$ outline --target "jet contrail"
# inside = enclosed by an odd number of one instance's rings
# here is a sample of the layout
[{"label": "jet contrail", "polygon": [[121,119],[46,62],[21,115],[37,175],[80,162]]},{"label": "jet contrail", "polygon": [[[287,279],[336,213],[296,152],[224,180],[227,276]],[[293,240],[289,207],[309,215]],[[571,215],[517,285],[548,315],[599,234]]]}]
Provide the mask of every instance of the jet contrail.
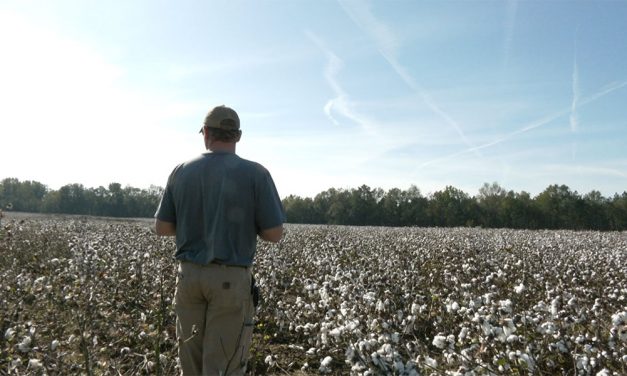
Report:
[{"label": "jet contrail", "polygon": [[516,20],[518,5],[518,0],[509,0],[506,5],[507,7],[506,11],[505,24],[505,34],[503,52],[503,69],[505,70],[509,64],[510,54],[511,48],[513,41],[514,32]]},{"label": "jet contrail", "polygon": [[353,21],[358,26],[373,38],[380,53],[402,80],[406,84],[415,92],[420,96],[429,109],[437,115],[456,131],[466,146],[473,148],[474,146],[468,139],[459,124],[435,102],[426,90],[420,86],[399,62],[396,56],[399,43],[386,24],[380,21],[374,16],[366,3],[359,1],[345,1],[339,0],[339,3]]},{"label": "jet contrail", "polygon": [[[559,118],[568,114],[572,111],[572,108],[567,108],[532,122],[521,128],[493,141],[474,147],[463,150],[444,157],[438,158],[425,162],[418,166],[420,168],[442,161],[444,161],[467,153],[486,148],[499,144],[516,136],[547,124]],[[621,82],[615,82],[607,85],[598,92],[580,101],[578,107],[584,106],[597,100],[608,94],[627,86],[627,81],[623,81]]]},{"label": "jet contrail", "polygon": [[573,64],[572,79],[572,101],[571,105],[570,126],[571,132],[576,133],[578,130],[578,116],[577,109],[579,102],[580,94],[579,73],[577,57],[577,32],[575,33],[574,50]]}]

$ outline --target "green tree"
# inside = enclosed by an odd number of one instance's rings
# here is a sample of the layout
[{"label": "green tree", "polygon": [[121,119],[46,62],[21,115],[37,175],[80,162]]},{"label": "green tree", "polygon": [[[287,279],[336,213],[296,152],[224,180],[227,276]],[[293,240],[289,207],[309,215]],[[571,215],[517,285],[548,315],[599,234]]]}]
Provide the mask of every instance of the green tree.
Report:
[{"label": "green tree", "polygon": [[584,206],[582,215],[584,219],[584,225],[586,229],[601,230],[610,230],[609,213],[609,200],[602,196],[599,191],[593,190],[585,195],[583,198],[583,202]]},{"label": "green tree", "polygon": [[435,192],[429,204],[429,210],[435,226],[453,227],[458,226],[471,226],[475,224],[476,204],[474,200],[470,198],[468,194],[452,186],[448,186],[442,191]]},{"label": "green tree", "polygon": [[627,191],[620,194],[622,195],[615,194],[612,199],[609,205],[609,213],[608,215],[611,229],[618,231],[627,230]]},{"label": "green tree", "polygon": [[486,183],[479,189],[479,193],[476,198],[480,212],[480,218],[478,219],[479,223],[486,227],[495,228],[503,227],[505,222],[503,215],[503,202],[508,192],[495,182],[491,184]]},{"label": "green tree", "polygon": [[581,212],[583,208],[581,199],[577,192],[571,191],[567,185],[551,185],[535,198],[535,201],[544,221],[542,227],[553,229],[577,229],[584,228],[584,221]]},{"label": "green tree", "polygon": [[415,185],[411,185],[407,190],[402,192],[400,201],[401,209],[401,225],[406,226],[420,226],[422,227],[433,226],[433,221],[429,213],[429,200],[423,196],[420,190]]},{"label": "green tree", "polygon": [[311,198],[303,198],[293,195],[291,195],[282,200],[288,222],[291,223],[305,223],[307,224],[318,223],[315,215],[314,202]]},{"label": "green tree", "polygon": [[402,226],[402,219],[403,207],[408,204],[403,201],[402,191],[396,187],[386,192],[378,204],[378,211],[380,214],[380,224],[387,226]]},{"label": "green tree", "polygon": [[46,186],[36,181],[29,181],[29,180],[21,182],[16,178],[5,178],[0,183],[0,208],[7,208],[8,204],[12,206],[12,210],[16,211],[35,212],[41,211],[43,198],[46,194],[48,190]]}]

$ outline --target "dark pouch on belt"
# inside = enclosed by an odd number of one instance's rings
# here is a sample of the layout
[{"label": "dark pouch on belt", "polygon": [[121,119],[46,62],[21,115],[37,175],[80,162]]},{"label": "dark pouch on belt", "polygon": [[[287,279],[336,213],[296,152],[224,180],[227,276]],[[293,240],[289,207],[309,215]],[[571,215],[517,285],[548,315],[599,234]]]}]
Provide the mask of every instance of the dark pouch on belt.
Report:
[{"label": "dark pouch on belt", "polygon": [[253,300],[253,304],[255,308],[258,307],[260,301],[261,295],[260,290],[258,285],[257,287],[254,277],[252,277],[251,286],[251,293]]}]

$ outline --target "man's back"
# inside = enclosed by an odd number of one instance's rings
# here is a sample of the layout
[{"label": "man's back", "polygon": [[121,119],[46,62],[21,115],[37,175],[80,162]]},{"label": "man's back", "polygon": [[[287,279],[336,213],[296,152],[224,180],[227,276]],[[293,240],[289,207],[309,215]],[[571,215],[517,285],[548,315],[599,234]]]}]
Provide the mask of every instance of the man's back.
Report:
[{"label": "man's back", "polygon": [[212,262],[230,265],[251,266],[256,248],[256,240],[259,230],[281,225],[284,217],[275,215],[282,212],[282,208],[275,207],[280,201],[269,173],[264,167],[257,163],[243,159],[233,153],[225,152],[209,152],[176,167],[170,176],[164,195],[159,219],[176,223],[177,259],[204,265]]}]

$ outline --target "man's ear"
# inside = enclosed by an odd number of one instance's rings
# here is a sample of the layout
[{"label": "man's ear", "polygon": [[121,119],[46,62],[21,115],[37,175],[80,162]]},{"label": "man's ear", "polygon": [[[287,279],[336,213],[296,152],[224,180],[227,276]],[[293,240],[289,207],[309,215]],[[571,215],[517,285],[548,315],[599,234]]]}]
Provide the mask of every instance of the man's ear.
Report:
[{"label": "man's ear", "polygon": [[242,132],[240,129],[239,134],[236,139],[235,142],[239,142],[241,138]]}]

